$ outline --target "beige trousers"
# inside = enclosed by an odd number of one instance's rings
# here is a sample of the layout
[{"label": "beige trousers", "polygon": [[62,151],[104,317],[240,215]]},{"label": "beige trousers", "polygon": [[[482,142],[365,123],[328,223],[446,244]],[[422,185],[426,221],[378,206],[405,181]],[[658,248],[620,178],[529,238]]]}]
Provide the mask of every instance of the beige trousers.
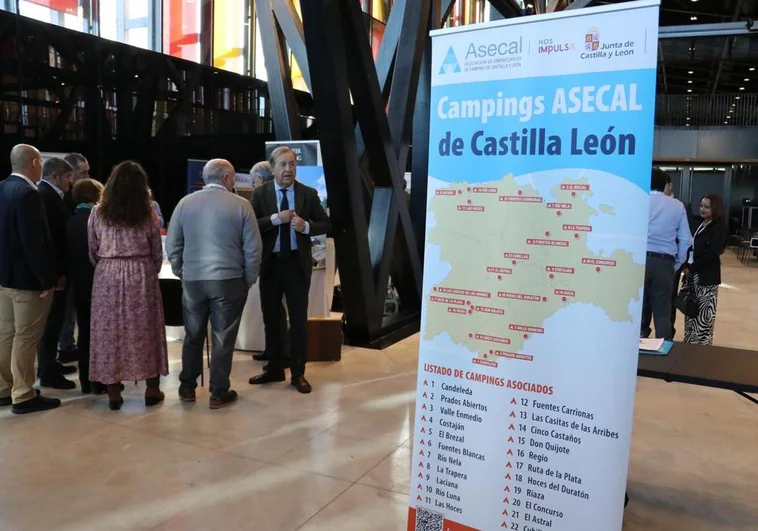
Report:
[{"label": "beige trousers", "polygon": [[33,387],[36,380],[35,364],[39,342],[43,333],[52,298],[40,299],[41,291],[23,291],[0,287],[0,398],[12,397],[13,405],[36,398],[36,392]]}]

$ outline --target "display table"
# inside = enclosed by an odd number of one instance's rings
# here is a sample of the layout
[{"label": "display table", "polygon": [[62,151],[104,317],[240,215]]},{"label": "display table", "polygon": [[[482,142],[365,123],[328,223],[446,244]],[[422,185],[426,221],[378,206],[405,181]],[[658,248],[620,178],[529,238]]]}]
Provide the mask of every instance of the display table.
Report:
[{"label": "display table", "polygon": [[[336,258],[334,243],[333,239],[326,239],[326,252],[325,267],[313,271],[310,285],[308,314],[309,318],[317,317],[321,318],[329,316],[332,304],[335,278]],[[243,313],[235,347],[237,350],[254,351],[265,351],[265,341],[264,328],[261,308],[259,283],[257,282],[249,291],[247,300]],[[184,340],[184,328],[166,327],[167,339]],[[173,274],[169,263],[165,260],[158,278],[163,279],[172,279],[179,280]]]},{"label": "display table", "polygon": [[638,376],[661,379],[666,381],[732,390],[740,394],[747,393],[758,393],[758,352],[725,347],[697,345],[677,342],[667,356],[639,354]]}]

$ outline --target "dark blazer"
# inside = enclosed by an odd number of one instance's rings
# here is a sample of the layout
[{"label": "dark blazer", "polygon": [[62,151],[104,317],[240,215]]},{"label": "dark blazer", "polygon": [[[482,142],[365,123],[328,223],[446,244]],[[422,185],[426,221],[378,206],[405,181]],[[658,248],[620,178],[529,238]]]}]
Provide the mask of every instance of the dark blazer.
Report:
[{"label": "dark blazer", "polygon": [[54,268],[58,276],[65,276],[68,271],[67,244],[67,226],[72,213],[54,188],[48,183],[44,181],[40,181],[38,186],[49,227],[49,231],[54,251]]},{"label": "dark blazer", "polygon": [[91,211],[90,209],[80,209],[74,213],[68,223],[67,230],[68,253],[70,280],[72,282],[76,298],[84,302],[88,301],[91,297],[95,269],[90,260],[88,240],[88,223]]},{"label": "dark blazer", "polygon": [[76,204],[73,198],[72,194],[72,190],[70,190],[64,194],[63,202],[70,211],[73,214],[77,205]]},{"label": "dark blazer", "polygon": [[[328,216],[322,206],[316,190],[295,181],[294,185],[295,203],[295,210],[299,216],[310,224],[310,234],[296,233],[296,238],[300,264],[309,279],[312,272],[311,237],[326,234],[330,229],[330,222]],[[280,227],[272,225],[271,216],[279,212],[279,205],[274,180],[256,188],[253,193],[251,201],[258,223],[262,239],[263,251],[260,275],[265,276],[269,271],[273,263],[271,258]]]},{"label": "dark blazer", "polygon": [[693,246],[693,263],[689,265],[689,269],[692,274],[697,273],[700,285],[707,286],[719,285],[721,282],[721,266],[720,257],[723,253],[725,249],[727,241],[727,229],[725,223],[713,221],[705,229],[695,236]]},{"label": "dark blazer", "polygon": [[56,281],[56,276],[52,264],[52,248],[40,194],[20,177],[12,175],[0,183],[0,285],[13,289],[31,291],[42,291],[54,288]]}]

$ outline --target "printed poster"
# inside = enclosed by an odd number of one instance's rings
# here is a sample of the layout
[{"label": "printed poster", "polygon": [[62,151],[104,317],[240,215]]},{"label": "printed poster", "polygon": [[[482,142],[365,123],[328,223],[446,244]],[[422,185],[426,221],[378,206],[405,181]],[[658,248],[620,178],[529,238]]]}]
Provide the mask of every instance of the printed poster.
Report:
[{"label": "printed poster", "polygon": [[645,259],[653,140],[659,1],[632,2],[433,32],[432,101],[428,211],[419,371],[408,531],[510,530],[521,531],[608,531],[621,530],[632,424]]},{"label": "printed poster", "polygon": [[316,189],[323,207],[327,209],[327,190],[319,141],[275,141],[273,142],[266,142],[266,158],[269,159],[271,154],[277,147],[286,146],[293,150],[295,153],[298,166],[297,171],[297,180],[303,184],[312,188]]}]

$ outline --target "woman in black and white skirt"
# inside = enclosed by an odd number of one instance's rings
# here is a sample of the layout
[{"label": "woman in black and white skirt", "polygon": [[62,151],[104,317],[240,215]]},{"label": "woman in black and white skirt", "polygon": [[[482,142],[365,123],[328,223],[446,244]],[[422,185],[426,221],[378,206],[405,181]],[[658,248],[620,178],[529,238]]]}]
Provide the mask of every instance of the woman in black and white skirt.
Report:
[{"label": "woman in black and white skirt", "polygon": [[694,284],[699,310],[698,317],[685,317],[685,342],[697,344],[712,345],[713,339],[719,286],[721,282],[721,267],[720,256],[725,250],[727,238],[727,230],[724,220],[724,202],[717,194],[709,194],[702,199],[700,205],[700,214],[703,221],[695,233],[694,241],[686,271],[688,276],[687,281]]}]

